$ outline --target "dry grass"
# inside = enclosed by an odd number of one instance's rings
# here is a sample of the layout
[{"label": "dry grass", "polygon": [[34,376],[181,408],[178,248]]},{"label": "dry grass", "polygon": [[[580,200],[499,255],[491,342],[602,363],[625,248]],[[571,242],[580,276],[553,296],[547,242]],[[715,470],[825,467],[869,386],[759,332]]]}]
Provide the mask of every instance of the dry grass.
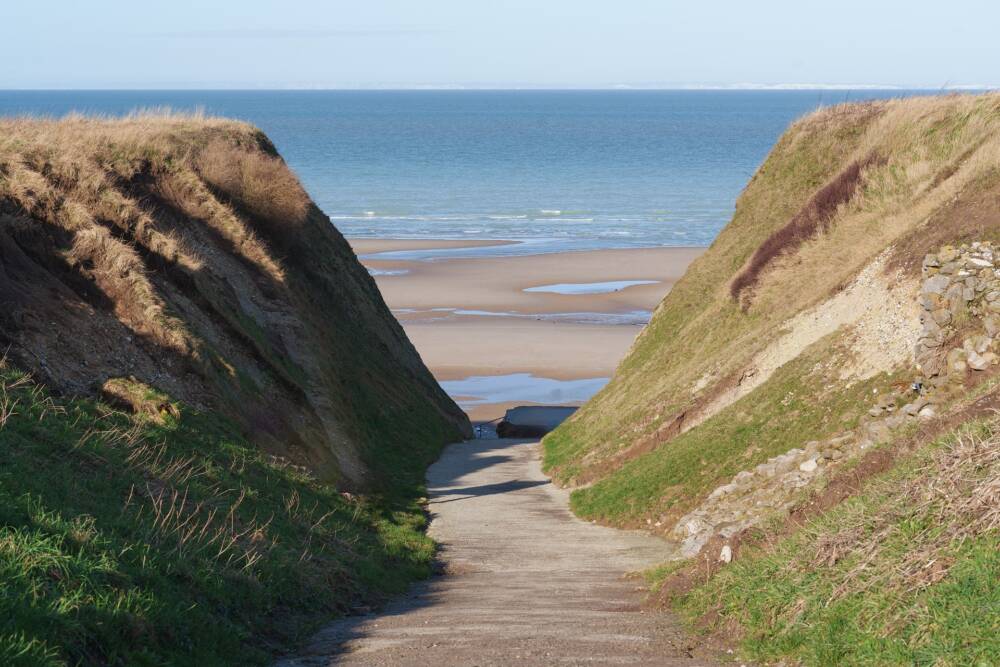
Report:
[{"label": "dry grass", "polygon": [[0,205],[57,229],[69,239],[63,258],[68,268],[91,280],[115,305],[116,315],[134,331],[184,355],[198,356],[200,343],[178,318],[172,316],[147,275],[145,254],[194,270],[203,265],[203,258],[162,224],[137,185],[165,193],[168,201],[184,213],[190,212],[231,242],[235,250],[280,282],[284,275],[267,246],[255,236],[250,222],[233,211],[233,205],[214,197],[204,180],[269,229],[279,227],[288,232],[306,216],[309,199],[296,178],[280,158],[266,152],[269,145],[257,129],[243,123],[200,115],[154,111],[113,118],[71,115],[61,119],[14,118],[0,120]]},{"label": "dry grass", "polygon": [[[944,553],[955,550],[968,540],[1000,528],[1000,425],[993,423],[986,432],[976,431],[960,432],[954,442],[937,451],[918,467],[906,481],[900,484],[895,480],[884,482],[882,491],[890,500],[873,513],[861,511],[839,531],[820,535],[815,544],[814,562],[820,567],[830,567],[849,555],[853,564],[828,599],[828,604],[848,594],[857,594],[872,589],[904,591],[908,594],[939,581],[947,575],[950,562]],[[922,526],[916,533],[908,533],[905,539],[914,546],[894,561],[894,567],[887,569],[872,566],[882,555],[885,545],[898,542],[901,527]]]},{"label": "dry grass", "polygon": [[[864,171],[871,166],[884,164],[885,160],[871,154],[863,160],[854,161],[811,197],[804,207],[785,225],[774,232],[755,251],[747,267],[737,275],[729,287],[733,299],[740,299],[741,293],[756,284],[765,268],[779,256],[795,252],[800,246],[818,233],[828,231],[831,222],[840,207],[848,203],[855,194],[862,182]],[[749,303],[744,303],[744,308],[748,307]]]},{"label": "dry grass", "polygon": [[199,172],[205,181],[264,225],[263,229],[269,237],[279,239],[284,235],[292,233],[301,225],[308,211],[310,200],[297,179],[280,158],[259,152],[249,152],[227,141],[214,140],[197,154],[196,163]]}]

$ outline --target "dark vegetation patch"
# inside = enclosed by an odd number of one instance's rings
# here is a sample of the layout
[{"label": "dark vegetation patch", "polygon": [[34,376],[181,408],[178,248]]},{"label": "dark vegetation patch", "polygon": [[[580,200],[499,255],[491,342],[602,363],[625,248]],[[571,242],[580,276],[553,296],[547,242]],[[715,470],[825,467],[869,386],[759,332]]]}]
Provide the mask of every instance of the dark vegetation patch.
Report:
[{"label": "dark vegetation patch", "polygon": [[754,286],[767,266],[780,256],[793,252],[806,241],[812,238],[818,233],[826,230],[840,206],[850,201],[857,190],[865,170],[870,167],[884,164],[885,160],[876,155],[870,155],[866,159],[854,161],[833,179],[813,195],[801,210],[786,224],[774,232],[756,249],[748,264],[733,280],[730,286],[730,293],[733,299],[739,300],[744,291]]}]

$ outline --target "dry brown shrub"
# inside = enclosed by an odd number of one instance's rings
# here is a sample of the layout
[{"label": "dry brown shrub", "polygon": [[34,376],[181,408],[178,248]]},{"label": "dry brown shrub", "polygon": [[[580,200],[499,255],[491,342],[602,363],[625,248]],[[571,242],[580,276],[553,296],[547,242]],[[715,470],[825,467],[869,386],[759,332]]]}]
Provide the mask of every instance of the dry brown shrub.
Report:
[{"label": "dry brown shrub", "polygon": [[267,227],[263,230],[271,236],[294,230],[304,221],[309,208],[309,198],[294,174],[280,158],[256,150],[246,149],[221,139],[213,141],[200,151],[196,160],[196,166],[203,179],[212,187]]},{"label": "dry brown shrub", "polygon": [[790,221],[770,235],[755,251],[747,267],[740,272],[730,285],[731,296],[737,300],[744,290],[756,284],[765,268],[779,256],[794,251],[818,232],[826,230],[840,206],[850,201],[857,190],[865,170],[870,166],[884,164],[884,159],[873,154],[865,159],[855,161],[811,197],[805,205]]},{"label": "dry brown shrub", "polygon": [[[888,487],[892,492],[892,500],[874,512],[860,510],[856,520],[835,533],[822,536],[817,540],[813,562],[831,566],[849,554],[856,558],[851,569],[831,595],[831,601],[859,591],[879,587],[883,589],[917,590],[939,581],[945,576],[952,561],[947,553],[965,541],[1000,528],[1000,422],[993,421],[985,435],[971,430],[959,433],[954,443],[935,452],[902,485]],[[905,525],[926,525],[921,534],[908,537],[911,546],[903,556],[897,557],[891,568],[874,567],[874,563],[885,556],[883,550]]]}]

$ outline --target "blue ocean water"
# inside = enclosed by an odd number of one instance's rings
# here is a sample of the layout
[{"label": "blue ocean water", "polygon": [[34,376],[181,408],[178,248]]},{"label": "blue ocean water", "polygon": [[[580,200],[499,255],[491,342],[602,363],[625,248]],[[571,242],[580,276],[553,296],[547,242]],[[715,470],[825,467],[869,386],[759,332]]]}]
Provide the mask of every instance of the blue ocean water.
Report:
[{"label": "blue ocean water", "polygon": [[[567,249],[708,244],[732,215],[735,198],[785,127],[797,117],[820,106],[850,100],[911,95],[917,91],[868,91],[854,93],[823,91],[0,91],[0,114],[61,115],[71,111],[118,114],[141,108],[196,109],[251,121],[267,132],[319,205],[347,236],[377,237],[517,239],[526,243],[475,250],[480,255],[515,254]],[[434,253],[409,253],[417,258],[432,258]]]}]

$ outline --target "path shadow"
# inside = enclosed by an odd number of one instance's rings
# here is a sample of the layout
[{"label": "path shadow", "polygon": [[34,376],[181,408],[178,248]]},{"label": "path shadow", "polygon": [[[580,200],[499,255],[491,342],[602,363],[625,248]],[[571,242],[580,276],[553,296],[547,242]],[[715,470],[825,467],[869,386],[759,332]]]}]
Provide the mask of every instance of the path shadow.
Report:
[{"label": "path shadow", "polygon": [[432,500],[427,504],[442,504],[477,497],[506,493],[550,484],[550,480],[513,480],[506,482],[451,489],[442,492],[441,495],[459,495],[463,497],[450,498],[443,500]]}]

